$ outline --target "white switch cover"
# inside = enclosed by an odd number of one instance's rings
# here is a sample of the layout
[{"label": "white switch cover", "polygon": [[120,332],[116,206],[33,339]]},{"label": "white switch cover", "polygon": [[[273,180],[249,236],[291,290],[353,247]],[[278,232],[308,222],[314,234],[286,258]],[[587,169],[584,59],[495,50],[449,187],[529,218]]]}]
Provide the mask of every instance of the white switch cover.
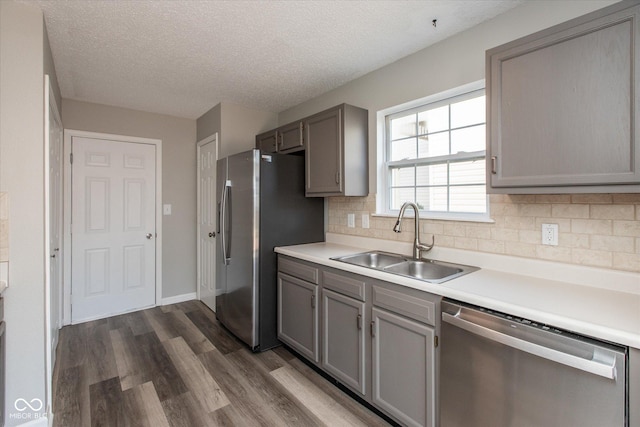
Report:
[{"label": "white switch cover", "polygon": [[362,227],[363,229],[367,229],[370,227],[369,222],[369,215],[367,214],[362,214]]},{"label": "white switch cover", "polygon": [[163,214],[166,215],[171,215],[172,211],[172,205],[170,204],[164,204],[163,207]]},{"label": "white switch cover", "polygon": [[558,224],[542,224],[542,244],[547,245],[558,246]]},{"label": "white switch cover", "polygon": [[355,226],[355,214],[351,213],[350,212],[347,216],[347,226],[350,228],[354,228]]}]

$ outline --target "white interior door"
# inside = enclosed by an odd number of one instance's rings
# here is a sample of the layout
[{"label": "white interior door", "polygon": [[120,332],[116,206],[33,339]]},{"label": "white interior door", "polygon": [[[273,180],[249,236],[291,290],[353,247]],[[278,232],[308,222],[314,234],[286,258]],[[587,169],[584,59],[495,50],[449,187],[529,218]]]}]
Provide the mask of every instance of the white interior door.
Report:
[{"label": "white interior door", "polygon": [[155,274],[156,270],[156,146],[151,144],[117,141],[84,137],[73,137],[71,143],[73,162],[71,169],[72,220],[71,233],[72,256],[71,279],[71,318],[74,323],[105,317],[155,305],[156,296]]},{"label": "white interior door", "polygon": [[217,214],[216,203],[216,173],[217,151],[217,135],[213,138],[205,140],[198,144],[198,275],[198,289],[199,299],[215,312],[215,287],[216,225]]},{"label": "white interior door", "polygon": [[62,230],[62,218],[63,210],[62,187],[63,131],[59,116],[50,105],[49,121],[49,221],[50,291],[50,323],[53,351],[51,356],[55,359],[55,346],[57,342],[57,333],[62,325],[62,245],[63,241]]}]

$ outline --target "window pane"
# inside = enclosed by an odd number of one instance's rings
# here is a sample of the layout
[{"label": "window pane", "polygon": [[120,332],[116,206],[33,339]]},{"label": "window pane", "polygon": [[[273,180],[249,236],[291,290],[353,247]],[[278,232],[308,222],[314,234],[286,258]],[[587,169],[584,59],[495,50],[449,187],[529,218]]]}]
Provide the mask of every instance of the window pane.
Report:
[{"label": "window pane", "polygon": [[416,158],[416,138],[404,139],[406,140],[392,141],[391,146],[390,160],[392,161],[406,159],[411,159]]},{"label": "window pane", "polygon": [[395,187],[410,186],[415,186],[415,167],[412,166],[410,167],[392,169],[391,186]]},{"label": "window pane", "polygon": [[418,187],[416,190],[416,203],[421,210],[436,211],[447,211],[447,187]]},{"label": "window pane", "polygon": [[467,152],[484,151],[486,148],[486,127],[484,124],[452,131],[451,134],[451,152],[454,154],[460,152]]},{"label": "window pane", "polygon": [[417,185],[447,185],[447,164],[437,164],[439,165],[419,166],[417,167],[416,172]]},{"label": "window pane", "polygon": [[450,185],[471,184],[484,184],[486,179],[485,170],[485,162],[481,160],[470,162],[465,162],[451,163],[449,171],[450,179]]},{"label": "window pane", "polygon": [[450,211],[455,212],[486,213],[486,190],[484,185],[479,185],[475,186],[451,187],[450,192]]},{"label": "window pane", "polygon": [[394,119],[391,120],[391,139],[393,140],[400,139],[416,135],[416,114],[411,114],[406,116]]},{"label": "window pane", "polygon": [[414,201],[414,188],[391,188],[390,206],[391,210],[399,210],[404,202],[409,201]]},{"label": "window pane", "polygon": [[449,129],[449,105],[425,111],[418,114],[418,134],[425,134],[443,131]]},{"label": "window pane", "polygon": [[451,104],[451,128],[455,128],[477,124],[484,123],[486,111],[485,108],[485,96],[479,96],[481,97],[474,98],[457,103]]},{"label": "window pane", "polygon": [[447,155],[449,154],[449,132],[440,132],[442,133],[431,134],[431,135],[419,137],[418,142],[418,158],[423,158]]}]

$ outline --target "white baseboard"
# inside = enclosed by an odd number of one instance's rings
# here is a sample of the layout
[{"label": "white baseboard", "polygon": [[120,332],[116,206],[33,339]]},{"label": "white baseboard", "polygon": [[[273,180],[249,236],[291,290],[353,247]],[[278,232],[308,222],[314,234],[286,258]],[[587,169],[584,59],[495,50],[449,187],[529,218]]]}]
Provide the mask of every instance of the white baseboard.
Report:
[{"label": "white baseboard", "polygon": [[196,291],[191,293],[183,294],[165,298],[162,299],[161,304],[162,305],[168,305],[197,299],[197,295]]}]

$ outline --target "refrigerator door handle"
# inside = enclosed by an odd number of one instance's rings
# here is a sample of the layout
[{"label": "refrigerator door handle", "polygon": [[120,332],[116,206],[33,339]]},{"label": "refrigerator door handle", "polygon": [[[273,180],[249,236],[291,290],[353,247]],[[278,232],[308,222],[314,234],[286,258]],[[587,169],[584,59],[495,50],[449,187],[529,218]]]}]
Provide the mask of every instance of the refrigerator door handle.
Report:
[{"label": "refrigerator door handle", "polygon": [[226,180],[223,188],[221,206],[220,210],[221,212],[221,220],[220,233],[222,240],[223,260],[225,265],[228,265],[230,261],[230,248],[228,248],[228,243],[226,230],[225,226],[227,221],[227,211],[228,193],[231,186],[231,180]]}]

